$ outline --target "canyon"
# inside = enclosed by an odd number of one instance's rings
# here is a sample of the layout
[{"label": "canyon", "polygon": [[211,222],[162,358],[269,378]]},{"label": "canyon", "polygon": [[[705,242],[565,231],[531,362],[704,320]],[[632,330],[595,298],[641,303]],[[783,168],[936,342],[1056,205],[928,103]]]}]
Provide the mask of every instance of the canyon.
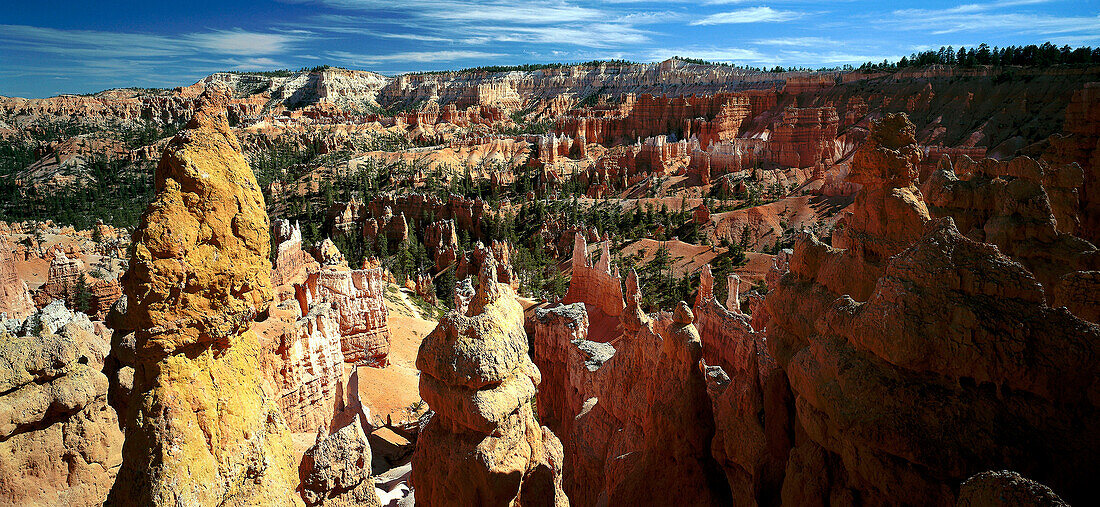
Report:
[{"label": "canyon", "polygon": [[[299,72],[219,73],[171,90],[123,89],[42,99],[0,98],[0,139],[28,155],[10,178],[18,199],[0,212],[0,474],[0,503],[414,505],[1089,505],[1096,499],[1088,479],[1099,469],[1100,385],[1100,67],[930,66],[879,71],[766,72],[674,58],[653,64],[602,62],[527,70],[467,71],[398,75],[324,67]],[[78,206],[121,195],[144,213],[83,216]],[[49,219],[28,218],[15,209],[48,210],[45,191],[70,197],[73,210]]]}]

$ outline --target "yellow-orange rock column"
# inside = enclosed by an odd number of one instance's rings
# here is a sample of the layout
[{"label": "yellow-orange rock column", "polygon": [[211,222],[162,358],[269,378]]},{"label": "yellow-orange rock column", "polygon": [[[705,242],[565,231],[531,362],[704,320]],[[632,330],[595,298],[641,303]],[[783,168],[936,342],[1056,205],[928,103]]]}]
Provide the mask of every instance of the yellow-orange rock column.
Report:
[{"label": "yellow-orange rock column", "polygon": [[261,390],[257,336],[249,329],[257,311],[270,300],[269,224],[261,191],[221,110],[205,109],[197,112],[186,128],[167,147],[155,174],[156,195],[134,236],[130,267],[123,280],[128,303],[128,327],[136,330],[137,362],[135,367],[134,396],[129,405],[122,468],[107,503],[131,505],[279,505],[300,503],[289,434],[275,406]]}]

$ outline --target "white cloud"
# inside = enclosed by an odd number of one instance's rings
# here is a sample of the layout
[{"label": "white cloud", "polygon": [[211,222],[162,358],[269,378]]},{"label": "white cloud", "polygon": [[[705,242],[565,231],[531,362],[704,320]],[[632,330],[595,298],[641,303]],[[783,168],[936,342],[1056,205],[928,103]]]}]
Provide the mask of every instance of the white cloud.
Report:
[{"label": "white cloud", "polygon": [[0,42],[16,45],[27,51],[102,58],[178,57],[208,53],[231,55],[266,55],[283,53],[310,36],[302,32],[270,33],[250,32],[239,29],[184,34],[177,37],[140,33],[111,32],[86,30],[67,30],[21,25],[0,25]]},{"label": "white cloud", "polygon": [[799,47],[830,46],[842,45],[846,44],[833,39],[821,37],[793,37],[791,38],[779,38],[755,40],[752,43],[756,45],[771,46],[795,46]]},{"label": "white cloud", "polygon": [[758,63],[772,60],[758,50],[745,48],[689,48],[669,49],[661,48],[650,51],[646,57],[652,61],[665,60],[674,56],[679,56],[691,58],[697,58],[710,61],[727,62],[737,61],[743,63]]},{"label": "white cloud", "polygon": [[993,34],[1008,32],[1017,35],[1023,34],[1036,35],[1062,35],[1075,33],[1079,36],[1100,36],[1100,16],[1064,16],[1022,11],[1012,7],[1024,7],[1046,3],[1050,0],[1003,0],[989,3],[966,4],[946,9],[903,9],[892,11],[888,17],[877,20],[882,27],[889,29],[925,31],[933,35],[965,32]]},{"label": "white cloud", "polygon": [[284,52],[301,39],[302,35],[296,35],[276,33],[263,33],[249,32],[239,29],[234,30],[218,30],[204,33],[186,34],[183,39],[190,42],[195,48],[208,50],[215,53],[237,55],[278,54]]},{"label": "white cloud", "polygon": [[695,25],[737,24],[746,23],[781,22],[793,20],[805,16],[801,12],[777,10],[765,6],[761,6],[714,14],[705,17],[690,24]]},{"label": "white cloud", "polygon": [[496,42],[566,45],[599,48],[619,47],[650,41],[650,32],[637,26],[673,22],[687,18],[686,12],[644,10],[630,7],[624,8],[612,5],[594,6],[567,1],[549,1],[536,0],[476,2],[468,0],[410,0],[399,2],[376,0],[316,0],[328,6],[344,10],[346,14],[316,16],[307,27],[313,30],[340,33],[355,33],[388,38],[403,38],[424,42],[448,42],[467,45],[478,45]]},{"label": "white cloud", "polygon": [[442,50],[440,51],[414,51],[402,52],[379,55],[373,55],[354,53],[343,51],[335,51],[327,53],[329,57],[339,60],[361,65],[371,65],[386,62],[413,62],[417,63],[438,62],[450,62],[458,60],[493,58],[507,55],[499,53],[459,50]]}]

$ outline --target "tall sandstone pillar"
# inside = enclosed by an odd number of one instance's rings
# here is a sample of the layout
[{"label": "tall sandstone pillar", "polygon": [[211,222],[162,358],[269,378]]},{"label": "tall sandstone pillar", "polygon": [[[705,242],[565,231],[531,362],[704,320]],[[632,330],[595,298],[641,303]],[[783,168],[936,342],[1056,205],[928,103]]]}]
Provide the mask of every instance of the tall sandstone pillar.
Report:
[{"label": "tall sandstone pillar", "polygon": [[136,359],[133,396],[126,414],[126,434],[121,472],[108,499],[108,505],[281,505],[301,503],[295,491],[298,480],[291,451],[290,435],[275,406],[261,391],[257,336],[249,329],[255,315],[270,299],[269,224],[261,191],[222,112],[205,108],[196,113],[185,130],[169,143],[155,173],[156,197],[147,210],[133,239],[132,261],[123,281],[128,302],[127,327],[136,330]]},{"label": "tall sandstone pillar", "polygon": [[418,505],[553,506],[569,505],[561,482],[563,448],[556,436],[535,419],[531,402],[542,377],[528,355],[528,341],[523,325],[523,310],[510,286],[496,282],[496,261],[487,253],[479,277],[479,287],[465,314],[450,312],[421,343],[416,364],[421,373],[420,394],[435,413],[420,434],[414,454],[411,479]]}]

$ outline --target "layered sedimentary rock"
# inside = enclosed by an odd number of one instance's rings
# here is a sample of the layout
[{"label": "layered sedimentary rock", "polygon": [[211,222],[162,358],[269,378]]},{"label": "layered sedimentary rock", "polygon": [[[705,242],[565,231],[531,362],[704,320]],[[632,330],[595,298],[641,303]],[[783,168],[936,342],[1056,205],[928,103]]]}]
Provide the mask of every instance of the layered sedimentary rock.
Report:
[{"label": "layered sedimentary rock", "polygon": [[542,377],[528,355],[528,342],[523,326],[523,312],[511,287],[496,282],[495,264],[491,258],[483,263],[478,289],[465,315],[455,312],[447,314],[421,344],[416,363],[421,372],[420,394],[435,413],[420,432],[414,456],[411,480],[418,503],[426,505],[567,505],[568,501],[561,487],[562,448],[558,439],[535,419],[531,402]]},{"label": "layered sedimentary rock", "polygon": [[1080,226],[1078,190],[1083,181],[1082,170],[1075,164],[1056,166],[1023,157],[1001,162],[985,159],[976,162],[964,157],[953,163],[945,157],[922,187],[933,216],[950,216],[966,237],[997,245],[1002,252],[1018,260],[1038,278],[1049,293],[1060,285],[1062,277],[1077,271],[1100,269],[1100,258],[1094,245],[1075,236]]},{"label": "layered sedimentary rock", "polygon": [[115,411],[107,403],[108,379],[101,371],[110,344],[105,338],[94,334],[92,324],[85,315],[67,310],[59,300],[28,317],[17,329],[8,330],[0,326],[0,422],[0,503],[8,505],[100,505],[106,498],[122,460],[122,437]]},{"label": "layered sedimentary rock", "polygon": [[322,301],[310,307],[305,314],[301,314],[297,301],[292,300],[269,309],[269,318],[256,326],[264,353],[261,358],[261,370],[272,389],[276,392],[276,401],[281,413],[289,428],[295,432],[310,432],[321,426],[327,426],[336,414],[344,409],[343,375],[344,361],[339,323],[334,309],[326,302]]},{"label": "layered sedimentary rock", "polygon": [[863,147],[853,163],[853,173],[864,187],[856,200],[854,214],[840,224],[829,247],[808,233],[796,242],[789,269],[766,299],[769,351],[786,374],[794,397],[795,435],[803,435],[791,451],[782,490],[783,503],[814,504],[825,498],[864,503],[950,504],[960,497],[960,483],[986,469],[1012,468],[1049,486],[1072,501],[1092,496],[1087,471],[1097,468],[1097,441],[1075,429],[1100,423],[1094,395],[1100,328],[1064,310],[1049,307],[1040,279],[993,245],[964,236],[951,218],[931,219],[915,185],[918,161],[911,125],[901,116],[888,116],[872,126],[871,142]]},{"label": "layered sedimentary rock", "polygon": [[157,195],[145,213],[134,239],[133,255],[123,282],[127,302],[126,327],[135,330],[133,394],[125,418],[126,436],[122,469],[107,502],[114,504],[241,504],[286,504],[300,501],[294,491],[296,483],[288,431],[275,406],[261,388],[258,339],[250,328],[254,316],[271,300],[268,220],[261,191],[224,116],[213,108],[196,113],[186,129],[169,144],[155,174]]},{"label": "layered sedimentary rock", "polygon": [[296,223],[292,225],[287,220],[278,220],[274,226],[275,233],[279,240],[276,256],[271,275],[272,285],[275,287],[304,282],[309,272],[320,270],[317,261],[302,248],[302,242],[300,225]]},{"label": "layered sedimentary rock", "polygon": [[695,324],[703,340],[703,354],[707,367],[707,391],[713,406],[715,433],[711,446],[712,455],[722,468],[736,504],[771,503],[778,499],[788,452],[792,443],[787,431],[790,426],[788,410],[790,398],[785,375],[768,353],[764,333],[753,328],[750,317],[742,313],[738,299],[738,282],[734,274],[728,282],[729,292],[726,306],[719,303],[713,295],[714,280],[709,266],[705,266],[700,277],[700,285],[694,307]]},{"label": "layered sedimentary rock", "polygon": [[84,264],[82,260],[67,257],[63,252],[57,251],[50,264],[46,282],[34,297],[39,307],[44,306],[54,300],[64,300],[69,306],[73,304],[78,283],[84,275]]},{"label": "layered sedimentary rock", "polygon": [[1077,163],[1083,168],[1083,183],[1080,190],[1081,209],[1081,236],[1095,244],[1100,242],[1100,171],[1100,83],[1092,82],[1075,91],[1065,109],[1065,121],[1062,132],[1052,135],[1049,139],[1050,145],[1043,157],[1062,164]]},{"label": "layered sedimentary rock", "polygon": [[20,279],[16,271],[15,259],[15,250],[5,242],[0,242],[0,313],[6,314],[8,318],[24,318],[35,310],[35,306],[26,282]]},{"label": "layered sedimentary rock", "polygon": [[812,167],[824,162],[831,162],[836,153],[833,143],[836,137],[839,120],[835,107],[827,106],[818,108],[789,108],[784,111],[781,121],[775,126],[770,147],[773,159],[782,166],[799,168]]},{"label": "layered sedimentary rock", "polygon": [[114,303],[122,296],[122,290],[120,282],[116,279],[104,280],[94,280],[89,286],[88,289],[90,293],[90,310],[97,320],[104,320]]},{"label": "layered sedimentary rock", "polygon": [[610,260],[609,241],[601,242],[599,259],[593,264],[588,257],[586,241],[583,234],[574,234],[574,245],[572,261],[572,276],[569,288],[562,303],[580,302],[599,310],[602,314],[616,318],[623,314],[623,304],[621,280],[617,268],[612,272]]},{"label": "layered sedimentary rock", "polygon": [[356,270],[338,270],[326,269],[308,274],[304,283],[295,286],[296,297],[302,315],[308,315],[312,306],[324,301],[335,309],[335,317],[339,326],[339,333],[345,361],[357,364],[369,364],[384,365],[389,351],[390,335],[384,296],[383,268]]},{"label": "layered sedimentary rock", "polygon": [[656,96],[648,94],[637,95],[627,94],[615,110],[571,110],[570,115],[557,121],[556,130],[560,133],[593,142],[607,144],[625,139],[638,139],[676,132],[682,138],[697,137],[704,149],[712,143],[736,137],[744,121],[752,115],[753,108],[749,95],[738,93],[718,93],[704,96]]}]

